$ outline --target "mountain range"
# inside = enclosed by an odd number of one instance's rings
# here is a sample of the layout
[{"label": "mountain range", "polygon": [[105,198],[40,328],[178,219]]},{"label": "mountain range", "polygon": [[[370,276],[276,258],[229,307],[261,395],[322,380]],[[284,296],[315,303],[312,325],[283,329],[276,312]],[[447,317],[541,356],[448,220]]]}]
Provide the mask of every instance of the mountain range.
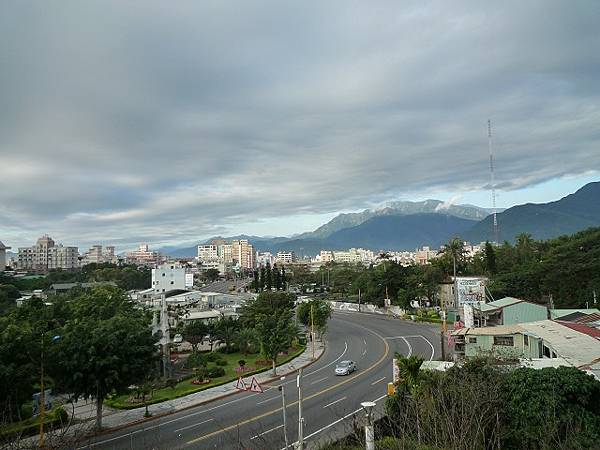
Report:
[{"label": "mountain range", "polygon": [[[369,209],[357,213],[341,214],[313,231],[290,237],[233,236],[224,239],[248,239],[260,251],[276,252],[280,250],[293,251],[301,256],[317,254],[321,249],[337,250],[355,247],[361,247],[373,250],[412,250],[425,245],[436,248],[456,236],[473,243],[494,240],[491,211],[471,205],[450,205],[438,200],[428,200],[420,202],[394,202],[382,209]],[[509,208],[497,214],[500,241],[513,241],[519,233],[530,233],[534,239],[547,239],[565,234],[569,234],[594,226],[600,226],[600,181],[586,185],[577,191],[557,201],[541,204],[530,203]],[[163,253],[178,257],[196,256],[196,246],[191,247],[160,249]]]}]

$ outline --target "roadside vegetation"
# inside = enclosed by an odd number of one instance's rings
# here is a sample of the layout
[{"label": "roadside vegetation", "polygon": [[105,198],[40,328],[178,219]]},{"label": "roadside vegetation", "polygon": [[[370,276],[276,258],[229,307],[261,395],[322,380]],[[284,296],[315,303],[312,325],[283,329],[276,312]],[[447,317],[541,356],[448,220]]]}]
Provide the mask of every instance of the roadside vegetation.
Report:
[{"label": "roadside vegetation", "polygon": [[[378,450],[447,450],[496,449],[519,450],[590,449],[597,448],[600,441],[600,382],[590,375],[571,367],[535,369],[514,367],[511,362],[492,359],[474,359],[444,372],[420,370],[422,359],[415,357],[405,358],[397,354],[400,377],[395,394],[387,399],[385,407],[386,416],[376,422],[375,433]],[[364,435],[358,426],[354,434],[339,442],[325,446],[322,450],[356,450],[364,448]]]},{"label": "roadside vegetation", "polygon": [[600,297],[600,228],[592,228],[570,236],[564,236],[545,241],[535,241],[527,234],[518,235],[515,244],[505,242],[498,246],[486,243],[484,250],[473,257],[468,257],[461,241],[457,238],[450,241],[436,259],[427,265],[405,267],[391,260],[389,254],[383,253],[379,255],[377,264],[366,267],[361,264],[348,264],[328,263],[312,274],[306,267],[295,266],[287,272],[291,285],[299,287],[300,292],[332,300],[356,302],[361,301],[383,306],[387,294],[393,304],[406,309],[411,309],[411,303],[427,301],[431,306],[439,305],[439,283],[450,280],[455,268],[457,276],[485,275],[490,278],[489,291],[495,299],[510,296],[546,303],[552,295],[556,308],[580,308],[592,305],[594,292]]}]

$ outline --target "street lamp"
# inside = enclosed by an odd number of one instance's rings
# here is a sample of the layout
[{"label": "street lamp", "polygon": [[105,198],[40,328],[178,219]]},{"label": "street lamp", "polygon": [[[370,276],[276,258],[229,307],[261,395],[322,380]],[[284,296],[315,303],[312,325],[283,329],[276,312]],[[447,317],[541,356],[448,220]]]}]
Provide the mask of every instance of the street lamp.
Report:
[{"label": "street lamp", "polygon": [[[40,421],[39,444],[39,448],[45,448],[44,419],[45,421],[45,398],[44,375],[44,350],[45,332],[43,332],[41,336],[41,346],[40,369],[40,411]],[[60,339],[62,337],[57,335],[52,338],[52,343],[58,342]]]},{"label": "street lamp", "polygon": [[361,405],[366,415],[367,423],[365,426],[365,446],[366,450],[375,450],[374,439],[374,434],[373,419],[372,412],[377,403],[368,401],[366,402],[362,402]]},{"label": "street lamp", "polygon": [[289,449],[288,448],[287,424],[286,415],[286,410],[285,393],[283,381],[285,380],[285,375],[280,378],[281,383],[278,387],[278,390],[281,391],[282,402],[283,420],[283,427],[285,446],[285,450]]}]

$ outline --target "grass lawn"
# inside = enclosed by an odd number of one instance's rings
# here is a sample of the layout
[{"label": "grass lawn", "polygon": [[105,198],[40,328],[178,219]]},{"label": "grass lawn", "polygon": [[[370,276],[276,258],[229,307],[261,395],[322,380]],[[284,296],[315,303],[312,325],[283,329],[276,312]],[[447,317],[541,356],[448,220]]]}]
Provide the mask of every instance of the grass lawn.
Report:
[{"label": "grass lawn", "polygon": [[[266,371],[271,370],[271,366],[256,366],[255,361],[265,359],[261,354],[250,354],[245,356],[241,353],[233,353],[229,354],[221,353],[219,354],[227,361],[227,365],[222,367],[225,369],[225,375],[219,378],[211,379],[210,383],[202,385],[196,385],[191,383],[196,377],[184,379],[172,388],[168,387],[161,388],[154,391],[151,399],[147,401],[147,404],[153,404],[177,398],[236,380],[240,374],[235,370],[238,366],[238,361],[242,359],[246,361],[246,367],[256,370],[244,372],[244,377],[253,374]],[[144,402],[134,403],[127,402],[131,395],[129,393],[106,399],[105,405],[118,409],[132,409],[144,406]],[[277,359],[277,365],[283,364],[291,360],[301,354],[306,347],[299,345],[291,349],[288,355],[280,355]]]}]

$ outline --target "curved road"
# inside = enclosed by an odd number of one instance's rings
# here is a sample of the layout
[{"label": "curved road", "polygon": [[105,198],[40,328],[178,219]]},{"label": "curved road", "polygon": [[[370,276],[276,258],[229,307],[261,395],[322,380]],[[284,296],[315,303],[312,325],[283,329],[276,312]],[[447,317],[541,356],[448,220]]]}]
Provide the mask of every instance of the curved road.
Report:
[{"label": "curved road", "polygon": [[[330,322],[327,337],[327,349],[318,361],[304,370],[302,380],[305,447],[311,448],[337,437],[345,435],[352,426],[354,416],[362,418],[360,403],[364,401],[377,401],[378,409],[382,408],[387,386],[392,377],[392,359],[395,351],[406,355],[417,354],[427,359],[439,358],[439,328],[428,324],[418,324],[376,315],[335,312]],[[82,449],[206,449],[210,448],[255,449],[282,449],[285,445],[284,440],[281,396],[277,386],[283,384],[286,397],[287,435],[290,445],[298,439],[298,394],[295,375],[290,375],[282,382],[275,382],[263,387],[264,393],[241,393],[213,402],[96,437],[78,445]],[[351,359],[357,362],[358,370],[349,376],[337,378],[333,373],[336,361]]]}]

